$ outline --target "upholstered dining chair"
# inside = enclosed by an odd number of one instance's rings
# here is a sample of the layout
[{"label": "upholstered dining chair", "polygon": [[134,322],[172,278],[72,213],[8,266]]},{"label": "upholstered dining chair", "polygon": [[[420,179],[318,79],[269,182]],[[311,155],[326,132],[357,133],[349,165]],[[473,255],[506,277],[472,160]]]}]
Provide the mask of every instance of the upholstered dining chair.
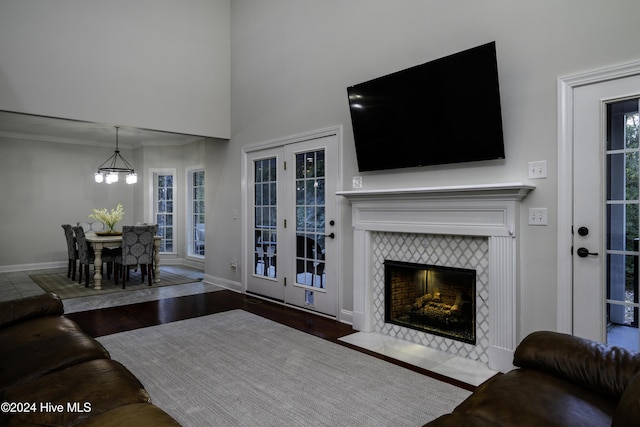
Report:
[{"label": "upholstered dining chair", "polygon": [[[122,238],[121,253],[114,256],[114,275],[117,286],[120,273],[122,273],[122,287],[125,288],[128,274],[128,267],[133,266],[140,265],[143,272],[146,270],[148,273],[148,285],[152,286],[152,273],[154,237],[157,231],[157,225],[146,225],[142,226],[122,226]],[[143,283],[145,274],[143,273],[142,278]]]},{"label": "upholstered dining chair", "polygon": [[71,224],[63,224],[62,227],[64,231],[65,236],[68,250],[68,270],[67,277],[72,279],[72,281],[75,281],[76,273],[76,269],[78,258],[78,252],[76,239]]},{"label": "upholstered dining chair", "polygon": [[[90,264],[93,264],[95,259],[95,255],[93,250],[87,242],[84,230],[82,226],[74,226],[72,228],[75,234],[78,248],[78,258],[80,266],[79,269],[79,278],[78,283],[82,284],[83,269],[85,274],[85,287],[88,287],[89,283]],[[102,262],[108,264],[107,269],[107,277],[110,278],[111,264],[113,261],[113,254],[112,250],[105,248],[102,252]]]},{"label": "upholstered dining chair", "polygon": [[87,233],[94,232],[100,232],[105,231],[106,228],[104,223],[99,221],[95,222],[89,222],[86,221],[82,222],[78,222],[77,225],[82,227],[84,232]]}]

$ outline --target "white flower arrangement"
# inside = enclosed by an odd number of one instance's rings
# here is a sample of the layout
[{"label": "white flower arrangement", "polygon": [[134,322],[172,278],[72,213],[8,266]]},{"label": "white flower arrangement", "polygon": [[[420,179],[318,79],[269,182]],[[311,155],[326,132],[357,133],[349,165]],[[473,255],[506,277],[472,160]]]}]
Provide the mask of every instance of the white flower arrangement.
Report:
[{"label": "white flower arrangement", "polygon": [[123,218],[124,214],[123,206],[119,203],[115,209],[111,209],[110,213],[106,208],[100,210],[96,209],[92,209],[94,213],[87,216],[90,218],[96,219],[102,222],[106,225],[108,232],[114,232],[114,228],[117,222]]}]

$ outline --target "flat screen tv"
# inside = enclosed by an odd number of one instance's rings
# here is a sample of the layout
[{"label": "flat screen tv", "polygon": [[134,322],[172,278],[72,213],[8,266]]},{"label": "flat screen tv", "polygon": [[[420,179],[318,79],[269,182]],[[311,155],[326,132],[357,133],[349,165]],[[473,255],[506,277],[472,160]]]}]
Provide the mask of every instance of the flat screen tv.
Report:
[{"label": "flat screen tv", "polygon": [[505,158],[495,42],[483,45],[362,83],[347,88],[359,171],[369,171],[479,161]]}]

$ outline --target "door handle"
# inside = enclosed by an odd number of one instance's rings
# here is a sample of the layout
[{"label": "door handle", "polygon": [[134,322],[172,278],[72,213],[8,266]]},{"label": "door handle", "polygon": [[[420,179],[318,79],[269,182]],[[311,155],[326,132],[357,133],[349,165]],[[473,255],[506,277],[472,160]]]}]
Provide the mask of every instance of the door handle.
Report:
[{"label": "door handle", "polygon": [[590,255],[594,256],[598,256],[600,254],[589,252],[590,251],[586,248],[582,247],[577,250],[577,254],[578,256],[583,258],[588,256]]},{"label": "door handle", "polygon": [[327,235],[324,236],[326,237],[330,237],[328,238],[334,239],[335,237],[335,233],[331,232],[333,233],[331,233]]}]

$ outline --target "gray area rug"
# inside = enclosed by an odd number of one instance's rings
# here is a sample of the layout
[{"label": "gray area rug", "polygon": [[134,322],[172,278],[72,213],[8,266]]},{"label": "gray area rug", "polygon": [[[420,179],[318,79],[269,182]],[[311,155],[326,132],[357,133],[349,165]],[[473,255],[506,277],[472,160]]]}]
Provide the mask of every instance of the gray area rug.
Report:
[{"label": "gray area rug", "polygon": [[184,426],[356,426],[420,426],[442,414],[452,411],[470,392],[336,344],[240,310],[226,312],[102,337],[98,339],[109,351],[114,359],[120,361],[134,373],[148,390],[154,403],[169,413]]},{"label": "gray area rug", "polygon": [[[130,278],[126,283],[126,288],[122,289],[122,281],[116,286],[113,275],[110,279],[104,274],[100,291],[94,289],[93,272],[92,268],[89,287],[84,286],[84,278],[82,284],[72,280],[66,276],[66,270],[63,272],[39,274],[31,274],[29,277],[45,291],[55,293],[63,299],[68,299],[121,292],[127,292],[149,288],[147,279],[142,283],[140,270],[130,272]],[[161,268],[160,277],[160,282],[153,283],[152,287],[170,286],[194,282],[194,279],[176,274],[166,271]]]}]

